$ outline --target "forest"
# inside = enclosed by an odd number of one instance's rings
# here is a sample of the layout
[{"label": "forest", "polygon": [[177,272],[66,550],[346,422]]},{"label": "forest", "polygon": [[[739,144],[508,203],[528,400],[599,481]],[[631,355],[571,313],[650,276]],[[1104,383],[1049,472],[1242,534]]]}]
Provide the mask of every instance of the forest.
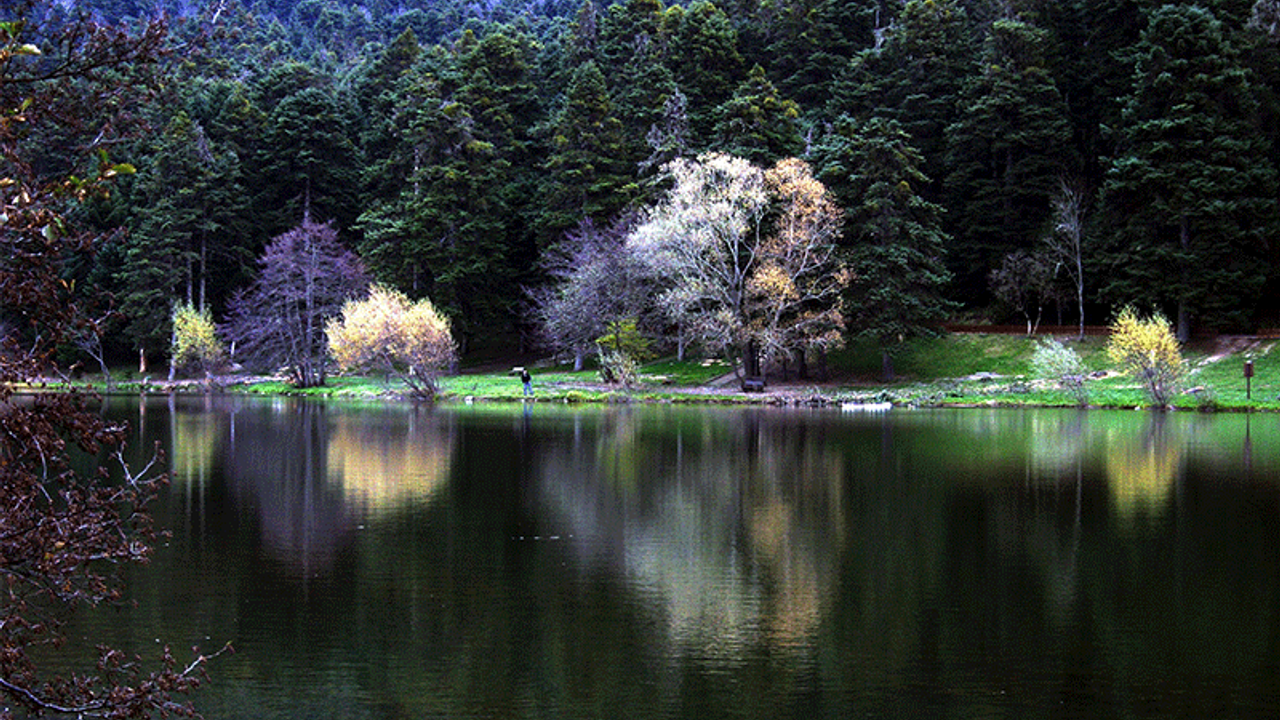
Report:
[{"label": "forest", "polygon": [[[21,62],[51,62],[71,46],[63,29],[87,21],[138,32],[162,27],[164,47],[156,62],[121,77],[143,100],[125,111],[104,96],[76,124],[33,125],[16,138],[36,175],[82,177],[107,159],[123,168],[110,193],[86,199],[64,217],[95,234],[94,251],[64,269],[66,285],[104,309],[101,353],[118,361],[143,355],[160,364],[170,350],[175,302],[203,308],[222,323],[260,273],[269,244],[312,219],[330,229],[375,281],[412,299],[429,298],[449,320],[462,357],[573,350],[564,295],[587,261],[637,238],[678,236],[680,172],[712,167],[717,158],[746,162],[774,190],[756,210],[759,227],[793,218],[778,171],[820,186],[830,249],[824,279],[839,279],[845,317],[814,332],[876,338],[886,346],[945,321],[1107,323],[1124,304],[1162,311],[1180,333],[1245,332],[1280,325],[1277,181],[1280,99],[1280,1],[1028,0],[727,0],[664,4],[661,0],[479,0],[23,0],[10,15],[40,58],[9,58],[0,85],[8,113],[21,96]],[[685,325],[645,305],[659,293],[642,275],[626,293],[607,285],[596,300],[629,298],[615,325],[683,348]],[[811,319],[830,309],[798,306],[778,312]],[[713,301],[684,295],[684,310]],[[611,332],[586,328],[587,340]]]}]

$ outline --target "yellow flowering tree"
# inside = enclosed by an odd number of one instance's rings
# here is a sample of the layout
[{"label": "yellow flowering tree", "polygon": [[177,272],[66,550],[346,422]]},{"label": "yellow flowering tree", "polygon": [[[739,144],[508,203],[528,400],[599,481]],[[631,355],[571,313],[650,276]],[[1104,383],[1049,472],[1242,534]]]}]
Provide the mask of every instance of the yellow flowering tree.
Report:
[{"label": "yellow flowering tree", "polygon": [[1182,356],[1180,347],[1169,321],[1159,312],[1143,317],[1131,306],[1126,306],[1117,316],[1110,328],[1110,338],[1107,348],[1108,357],[1142,385],[1154,404],[1159,407],[1167,406],[1172,397],[1176,393],[1187,373],[1187,365]]},{"label": "yellow flowering tree", "polygon": [[227,355],[224,347],[217,335],[211,312],[206,308],[198,308],[189,302],[183,302],[174,306],[171,318],[172,324],[171,356],[170,360],[171,370],[178,373],[196,373],[211,372],[226,361]]},{"label": "yellow flowering tree", "polygon": [[450,322],[425,298],[415,302],[396,290],[375,283],[365,299],[346,301],[339,317],[331,319],[326,326],[330,354],[343,372],[375,370],[388,372],[402,379],[417,397],[434,398],[438,388],[438,377],[456,361],[456,345],[452,337]]}]

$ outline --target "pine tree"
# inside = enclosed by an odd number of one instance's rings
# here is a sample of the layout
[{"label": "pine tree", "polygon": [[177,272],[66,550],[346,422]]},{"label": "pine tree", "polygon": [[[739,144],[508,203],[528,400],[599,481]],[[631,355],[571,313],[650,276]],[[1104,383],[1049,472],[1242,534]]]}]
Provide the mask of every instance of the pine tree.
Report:
[{"label": "pine tree", "polygon": [[735,89],[745,79],[747,68],[739,50],[740,38],[729,17],[713,3],[702,0],[683,8],[675,5],[666,14],[672,38],[667,49],[667,61],[675,81],[686,100],[689,136],[695,146],[703,147],[710,138],[717,118],[715,110],[731,98]]},{"label": "pine tree", "polygon": [[947,175],[945,164],[945,129],[960,117],[960,90],[973,68],[974,38],[967,14],[958,0],[908,0],[902,7],[895,21],[881,32],[877,45],[858,54],[843,75],[831,87],[832,100],[825,113],[831,118],[846,114],[863,120],[876,116],[896,120],[922,154],[925,165],[921,168],[932,180],[924,195],[934,201],[941,197],[941,182]]},{"label": "pine tree", "polygon": [[798,125],[799,107],[794,101],[782,97],[767,77],[762,67],[757,65],[750,72],[747,79],[739,86],[732,98],[719,108],[712,146],[718,151],[744,158],[758,165],[770,165],[782,158],[799,155],[804,148]]},{"label": "pine tree", "polygon": [[781,4],[781,16],[774,31],[774,40],[769,44],[770,71],[781,91],[794,99],[805,109],[820,109],[827,99],[832,68],[843,68],[860,51],[873,45],[873,26],[877,3],[851,2],[844,0],[790,0]]},{"label": "pine tree", "polygon": [[595,63],[588,61],[576,71],[567,90],[565,104],[555,120],[551,140],[551,154],[547,163],[549,182],[546,194],[547,203],[541,224],[542,230],[557,238],[586,218],[603,221],[615,214],[634,193],[635,186],[630,168],[617,160],[623,157],[622,125],[613,114],[603,75]]},{"label": "pine tree", "polygon": [[1193,322],[1220,329],[1247,328],[1268,270],[1265,249],[1276,228],[1275,203],[1277,180],[1274,165],[1256,160],[1268,156],[1270,148],[1253,123],[1257,106],[1249,78],[1216,18],[1202,7],[1169,5],[1154,13],[1138,47],[1132,92],[1126,99],[1118,155],[1112,160],[1103,191],[1103,210],[1112,230],[1103,261],[1107,296],[1120,301],[1164,305],[1176,310],[1178,337],[1188,338]]},{"label": "pine tree", "polygon": [[943,260],[949,239],[942,226],[942,207],[923,198],[921,191],[929,182],[920,169],[924,158],[912,145],[909,134],[894,121],[876,118],[861,124],[846,117],[837,123],[836,129],[817,150],[823,169],[820,175],[847,209],[842,241],[848,252],[851,275],[848,309],[850,335],[873,339],[882,349],[884,377],[893,378],[893,355],[905,340],[937,333],[937,325],[953,307],[940,295],[950,276]]},{"label": "pine tree", "polygon": [[1050,221],[1052,198],[1065,172],[1074,168],[1070,152],[1071,132],[1066,106],[1047,70],[1048,35],[1043,30],[1016,20],[996,20],[989,29],[979,72],[970,77],[962,93],[962,115],[948,129],[946,204],[952,211],[949,221],[955,241],[951,258],[960,294],[971,301],[982,298],[987,274],[1006,254],[1031,247]]},{"label": "pine tree", "polygon": [[200,125],[181,111],[173,117],[159,137],[147,163],[141,167],[133,199],[140,207],[133,232],[121,242],[124,264],[114,282],[126,323],[124,334],[136,350],[161,350],[169,338],[169,308],[180,299],[201,309],[224,303],[229,285],[241,268],[251,260],[237,239],[246,211],[238,157],[212,144]]}]

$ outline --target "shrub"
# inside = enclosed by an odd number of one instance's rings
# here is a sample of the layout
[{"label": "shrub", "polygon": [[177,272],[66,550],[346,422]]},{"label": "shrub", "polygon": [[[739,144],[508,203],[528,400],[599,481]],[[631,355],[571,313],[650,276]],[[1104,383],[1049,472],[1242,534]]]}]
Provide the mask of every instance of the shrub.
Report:
[{"label": "shrub", "polygon": [[404,381],[416,396],[433,399],[438,388],[438,377],[456,361],[456,350],[448,319],[439,314],[427,298],[414,302],[398,291],[375,284],[365,299],[348,301],[343,306],[340,317],[330,320],[326,325],[330,353],[343,371],[382,370],[395,375]]},{"label": "shrub", "polygon": [[1062,389],[1071,393],[1078,405],[1082,407],[1088,404],[1088,389],[1085,383],[1087,372],[1077,352],[1054,338],[1046,338],[1036,344],[1031,361],[1032,374],[1039,378],[1053,381]]},{"label": "shrub", "polygon": [[1107,352],[1110,359],[1120,365],[1122,370],[1142,384],[1153,404],[1159,407],[1167,406],[1187,374],[1187,365],[1182,356],[1179,344],[1167,319],[1158,312],[1146,317],[1141,316],[1130,306],[1126,306],[1111,325]]},{"label": "shrub", "polygon": [[629,354],[623,351],[608,350],[600,348],[600,376],[603,382],[620,384],[629,389],[638,382],[640,371],[639,363]]},{"label": "shrub", "polygon": [[174,372],[184,374],[197,374],[214,371],[225,363],[227,356],[225,349],[216,334],[216,327],[208,308],[197,309],[188,301],[175,305],[172,314],[171,367]]}]

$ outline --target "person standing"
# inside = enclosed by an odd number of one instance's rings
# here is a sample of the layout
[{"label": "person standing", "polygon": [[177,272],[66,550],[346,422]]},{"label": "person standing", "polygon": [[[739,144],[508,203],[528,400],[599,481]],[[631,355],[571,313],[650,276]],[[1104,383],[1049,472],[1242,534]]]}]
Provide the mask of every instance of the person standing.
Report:
[{"label": "person standing", "polygon": [[520,376],[523,386],[523,393],[525,397],[532,397],[533,394],[531,382],[531,376],[527,369],[521,367]]}]

